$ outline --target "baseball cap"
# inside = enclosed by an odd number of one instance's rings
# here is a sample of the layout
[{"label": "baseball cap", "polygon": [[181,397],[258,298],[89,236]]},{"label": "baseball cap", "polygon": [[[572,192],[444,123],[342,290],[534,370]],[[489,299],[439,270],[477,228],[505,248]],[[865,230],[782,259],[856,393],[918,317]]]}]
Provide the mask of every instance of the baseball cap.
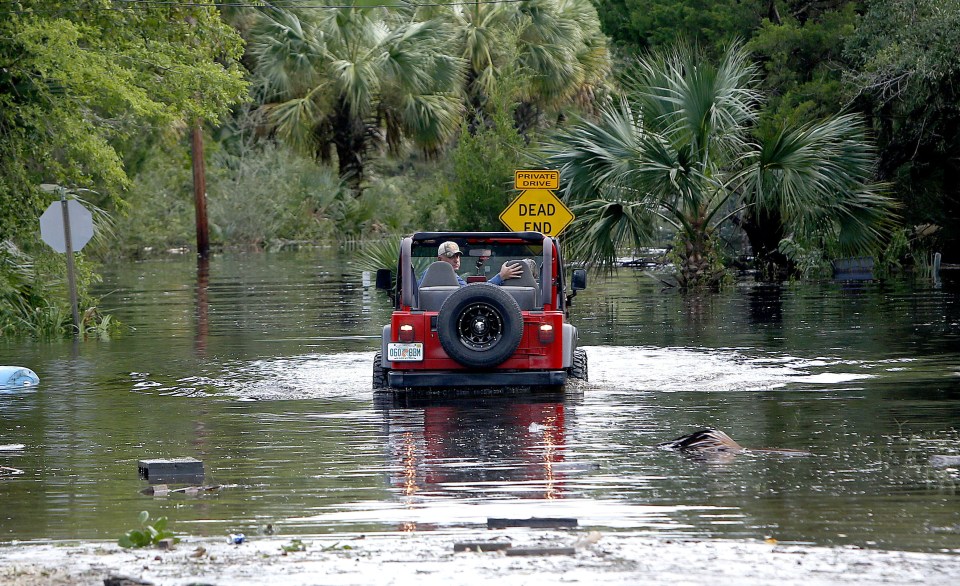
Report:
[{"label": "baseball cap", "polygon": [[451,258],[457,255],[463,255],[459,248],[456,242],[450,241],[442,243],[439,247],[438,252],[438,256],[445,256]]}]

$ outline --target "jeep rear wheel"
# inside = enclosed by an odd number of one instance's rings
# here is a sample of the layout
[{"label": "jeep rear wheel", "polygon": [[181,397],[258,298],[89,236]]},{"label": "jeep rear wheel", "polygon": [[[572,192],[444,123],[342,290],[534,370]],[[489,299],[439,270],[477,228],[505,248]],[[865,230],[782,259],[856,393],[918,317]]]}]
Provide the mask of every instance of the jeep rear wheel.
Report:
[{"label": "jeep rear wheel", "polygon": [[585,381],[588,381],[588,364],[587,355],[585,351],[581,349],[574,349],[573,363],[569,370],[569,376],[574,379]]},{"label": "jeep rear wheel", "polygon": [[382,353],[378,351],[375,355],[373,362],[373,367],[372,386],[373,390],[383,390],[388,387],[387,376],[387,369],[381,366],[381,361]]},{"label": "jeep rear wheel", "polygon": [[523,331],[523,318],[519,306],[511,296],[494,285],[484,284],[473,284],[455,291],[443,304],[437,317],[437,331],[442,347],[451,358],[465,366],[479,368],[489,368],[497,366],[509,358],[519,346]]}]

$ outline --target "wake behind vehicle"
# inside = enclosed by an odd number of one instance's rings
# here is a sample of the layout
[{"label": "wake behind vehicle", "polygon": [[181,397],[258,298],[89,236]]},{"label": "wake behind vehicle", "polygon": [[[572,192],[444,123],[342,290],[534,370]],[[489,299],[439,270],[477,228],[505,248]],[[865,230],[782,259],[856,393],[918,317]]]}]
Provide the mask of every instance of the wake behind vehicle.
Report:
[{"label": "wake behind vehicle", "polygon": [[[587,356],[578,346],[577,328],[568,322],[568,308],[577,291],[586,288],[586,273],[582,268],[572,271],[571,293],[567,294],[562,255],[557,240],[537,232],[420,232],[402,240],[394,287],[390,269],[378,270],[377,287],[392,292],[395,305],[390,324],[383,327],[381,349],[373,363],[373,389],[435,387],[496,387],[500,386],[559,387],[570,378],[587,380]],[[468,285],[461,286],[451,264],[437,260],[438,246],[449,241],[457,243],[462,254],[461,275]],[[488,283],[488,277],[496,274],[504,262],[520,264],[521,276],[504,281],[501,286]]]}]

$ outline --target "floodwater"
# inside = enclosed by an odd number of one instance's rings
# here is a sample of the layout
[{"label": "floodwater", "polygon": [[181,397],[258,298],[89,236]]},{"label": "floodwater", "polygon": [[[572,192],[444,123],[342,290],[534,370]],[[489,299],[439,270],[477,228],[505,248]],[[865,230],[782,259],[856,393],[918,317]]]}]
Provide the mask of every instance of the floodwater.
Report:
[{"label": "floodwater", "polygon": [[[391,306],[383,294],[364,287],[349,255],[324,250],[285,253],[215,256],[204,270],[190,256],[113,266],[100,287],[104,308],[125,324],[125,333],[109,341],[41,342],[0,340],[0,364],[27,366],[41,376],[39,387],[0,391],[0,465],[24,472],[0,475],[0,542],[115,538],[136,527],[139,510],[168,518],[175,533],[200,536],[275,533],[300,536],[346,532],[453,532],[485,526],[487,517],[577,517],[580,527],[668,538],[772,539],[789,543],[960,552],[960,472],[930,465],[931,455],[960,455],[960,280],[946,273],[942,287],[903,283],[832,283],[740,288],[696,299],[662,291],[656,281],[630,269],[607,281],[594,280],[575,300],[571,313],[589,357],[590,383],[560,394],[491,394],[483,396],[374,397],[370,387],[372,357]],[[137,460],[193,456],[204,462],[206,484],[221,488],[196,495],[144,496]],[[655,445],[704,426],[720,427],[745,447],[808,450],[812,456],[781,456],[752,452],[721,460],[693,460]]]}]

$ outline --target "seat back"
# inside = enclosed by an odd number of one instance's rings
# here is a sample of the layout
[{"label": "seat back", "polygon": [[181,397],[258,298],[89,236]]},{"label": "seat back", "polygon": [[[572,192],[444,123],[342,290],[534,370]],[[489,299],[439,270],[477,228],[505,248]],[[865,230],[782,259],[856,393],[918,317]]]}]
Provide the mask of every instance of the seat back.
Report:
[{"label": "seat back", "polygon": [[451,264],[441,261],[436,261],[428,267],[419,286],[419,309],[426,311],[438,311],[448,296],[460,288],[454,269]]},{"label": "seat back", "polygon": [[531,259],[524,259],[520,261],[522,270],[521,274],[518,278],[506,280],[502,287],[504,291],[511,295],[517,302],[521,310],[529,311],[538,309],[542,306],[539,288],[535,278],[539,271],[535,262]]}]

